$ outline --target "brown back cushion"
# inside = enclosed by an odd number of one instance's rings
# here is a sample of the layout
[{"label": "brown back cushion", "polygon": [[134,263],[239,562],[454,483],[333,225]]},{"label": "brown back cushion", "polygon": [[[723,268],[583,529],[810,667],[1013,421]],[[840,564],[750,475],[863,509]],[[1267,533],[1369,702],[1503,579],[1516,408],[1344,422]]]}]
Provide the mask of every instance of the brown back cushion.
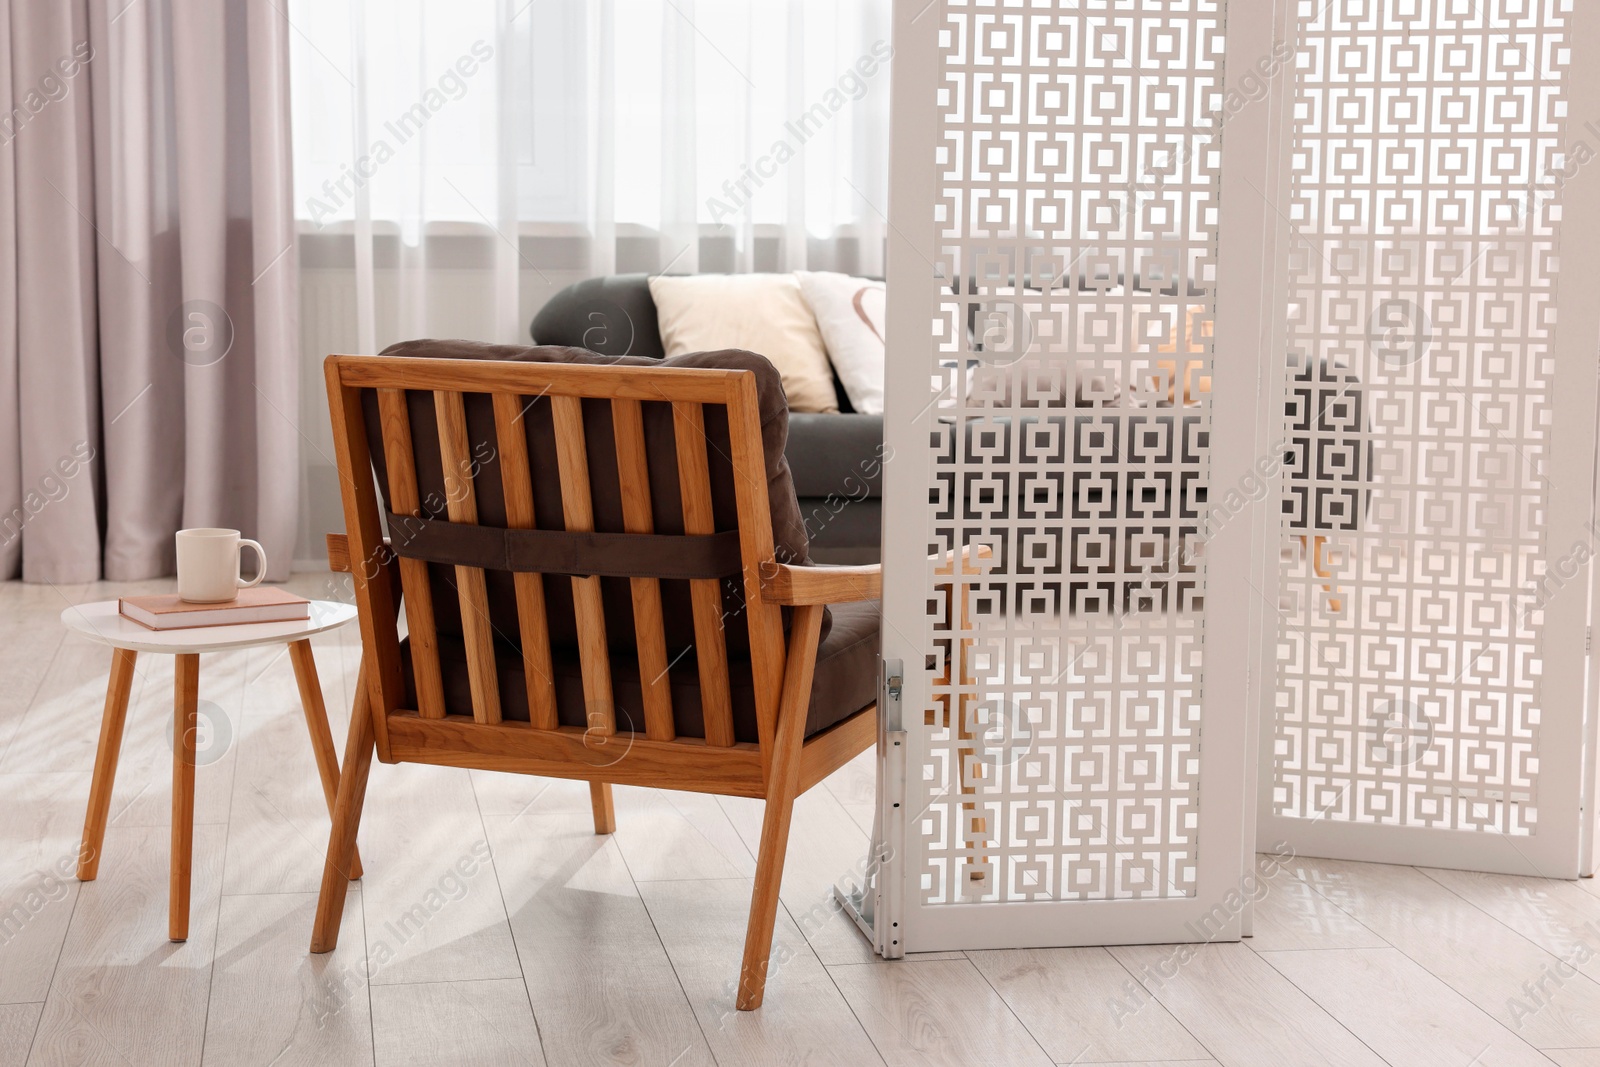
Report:
[{"label": "brown back cushion", "polygon": [[[739,350],[689,354],[665,360],[600,355],[580,348],[498,345],[458,340],[419,340],[393,345],[381,354],[392,357],[474,359],[622,366],[750,369],[755,374],[776,556],[781,562],[808,563],[807,539],[784,451],[787,435],[787,406],[778,372],[765,357]],[[664,401],[642,404],[656,533],[684,533],[671,405]],[[583,413],[596,531],[624,532],[610,401],[584,400]],[[506,523],[492,402],[488,394],[464,395],[479,524],[504,528]],[[528,398],[524,416],[538,529],[565,530],[550,402],[546,399]],[[420,498],[425,517],[448,520],[448,504],[432,393],[420,391],[407,394]],[[707,404],[705,424],[716,531],[738,529],[726,410]],[[661,590],[669,660],[680,656],[695,640],[688,582],[662,581]],[[630,586],[627,578],[601,578],[609,644],[620,651],[636,647]],[[521,647],[513,575],[489,569],[486,574],[491,620],[499,642]],[[548,574],[543,580],[552,646],[573,650],[577,643],[570,579]],[[460,636],[462,629],[453,567],[429,563],[435,615],[440,634]],[[748,654],[742,580],[737,575],[722,582],[725,634],[731,655]],[[363,396],[366,425],[385,505],[392,511],[375,392]]]}]

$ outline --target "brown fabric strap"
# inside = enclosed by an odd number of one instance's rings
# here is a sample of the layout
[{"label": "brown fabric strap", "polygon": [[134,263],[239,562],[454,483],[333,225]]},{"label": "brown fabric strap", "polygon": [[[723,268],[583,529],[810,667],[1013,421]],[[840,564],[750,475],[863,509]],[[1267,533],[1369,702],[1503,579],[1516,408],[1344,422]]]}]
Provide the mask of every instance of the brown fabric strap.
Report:
[{"label": "brown fabric strap", "polygon": [[509,529],[387,513],[390,546],[398,556],[436,563],[504,571],[568,575],[667,579],[718,579],[741,573],[742,563],[738,530],[702,535],[638,534]]}]

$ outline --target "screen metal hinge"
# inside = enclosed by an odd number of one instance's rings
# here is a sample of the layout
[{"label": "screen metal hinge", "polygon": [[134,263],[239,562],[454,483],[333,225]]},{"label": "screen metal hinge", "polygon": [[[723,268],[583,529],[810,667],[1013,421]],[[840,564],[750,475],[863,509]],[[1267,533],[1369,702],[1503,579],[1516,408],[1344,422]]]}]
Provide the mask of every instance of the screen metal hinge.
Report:
[{"label": "screen metal hinge", "polygon": [[882,663],[884,704],[881,717],[887,731],[896,732],[901,729],[902,719],[901,709],[904,680],[903,662],[899,659],[884,659]]}]

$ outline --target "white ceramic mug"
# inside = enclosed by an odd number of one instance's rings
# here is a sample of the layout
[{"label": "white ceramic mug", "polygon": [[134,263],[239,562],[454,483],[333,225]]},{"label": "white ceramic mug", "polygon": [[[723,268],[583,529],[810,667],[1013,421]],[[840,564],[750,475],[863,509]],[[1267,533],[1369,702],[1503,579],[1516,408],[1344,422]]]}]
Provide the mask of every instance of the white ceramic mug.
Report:
[{"label": "white ceramic mug", "polygon": [[[267,564],[263,548],[257,541],[241,538],[239,530],[215,528],[197,528],[177,531],[176,537],[178,592],[181,600],[199,603],[216,603],[234,600],[238,589],[251,587],[263,581]],[[248,546],[256,552],[259,564],[257,575],[249,581],[241,579],[242,548]]]}]

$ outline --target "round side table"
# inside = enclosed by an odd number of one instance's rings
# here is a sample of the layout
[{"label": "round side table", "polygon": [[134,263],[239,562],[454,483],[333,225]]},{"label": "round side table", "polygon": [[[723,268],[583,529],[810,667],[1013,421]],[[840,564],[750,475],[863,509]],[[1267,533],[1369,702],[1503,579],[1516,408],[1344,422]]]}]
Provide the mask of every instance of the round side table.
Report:
[{"label": "round side table", "polygon": [[[201,653],[287,643],[326,801],[331,813],[337,789],[339,767],[309,638],[350,623],[357,615],[354,605],[312,600],[308,620],[190,628],[154,631],[119,615],[117,600],[73,606],[62,612],[60,621],[73,631],[114,649],[77,872],[80,882],[96,879],[136,659],[140,652],[175,655],[171,846],[169,889],[169,939],[184,942],[188,934],[198,710],[199,657]],[[359,858],[352,867],[351,877],[360,877]]]}]

